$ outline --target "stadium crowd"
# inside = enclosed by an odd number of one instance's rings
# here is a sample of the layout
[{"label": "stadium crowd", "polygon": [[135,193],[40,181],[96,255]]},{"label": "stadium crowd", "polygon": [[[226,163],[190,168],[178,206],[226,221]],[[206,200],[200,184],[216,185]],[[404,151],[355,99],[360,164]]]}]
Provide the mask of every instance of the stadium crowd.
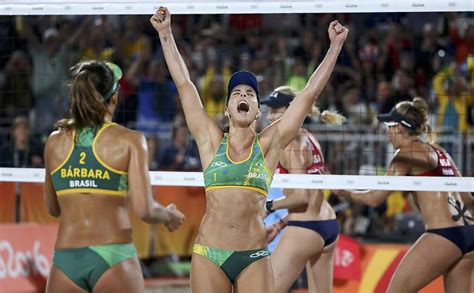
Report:
[{"label": "stadium crowd", "polygon": [[[387,112],[398,102],[420,96],[428,100],[434,116],[430,118],[437,132],[460,135],[463,139],[474,136],[474,20],[466,13],[397,13],[390,14],[345,14],[336,16],[328,14],[242,15],[179,15],[174,18],[173,27],[174,36],[208,112],[224,127],[225,87],[232,72],[238,69],[248,70],[258,75],[262,97],[278,85],[287,84],[298,90],[302,89],[330,44],[325,31],[330,20],[339,19],[351,30],[331,79],[318,101],[320,108],[334,110],[346,116],[349,122],[340,129],[325,129],[326,133],[382,133],[375,115]],[[121,84],[119,109],[114,122],[145,132],[148,140],[150,168],[154,170],[200,171],[200,163],[196,147],[183,120],[176,88],[168,73],[156,33],[148,22],[148,16],[0,16],[0,167],[43,167],[43,144],[57,120],[68,114],[68,68],[80,60],[95,59],[111,61],[121,66],[124,74]],[[339,215],[346,233],[355,234],[390,232],[396,214],[411,210],[411,204],[400,194],[377,209],[354,206],[350,209],[341,208]],[[334,158],[328,157],[328,164],[333,174],[360,174],[365,161],[350,169],[332,164]],[[458,162],[465,176],[473,176],[472,164]],[[344,141],[322,147],[346,149],[350,142]],[[463,151],[472,153],[472,145],[464,144]],[[313,128],[321,130],[320,121],[313,121]],[[260,128],[269,123],[261,118]],[[337,206],[339,202],[334,198],[332,203]]]}]

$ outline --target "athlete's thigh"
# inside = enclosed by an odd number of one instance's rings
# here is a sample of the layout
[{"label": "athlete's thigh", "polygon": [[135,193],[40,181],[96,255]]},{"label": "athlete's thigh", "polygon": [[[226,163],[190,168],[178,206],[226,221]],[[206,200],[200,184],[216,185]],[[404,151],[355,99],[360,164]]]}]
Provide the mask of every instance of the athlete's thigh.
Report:
[{"label": "athlete's thigh", "polygon": [[422,288],[437,277],[441,275],[449,269],[461,256],[461,252],[457,246],[445,238],[435,234],[429,233],[424,233],[410,249],[404,257],[395,272],[389,286],[389,292],[416,292]]},{"label": "athlete's thigh", "polygon": [[458,293],[471,292],[471,285],[473,273],[474,265],[474,252],[467,254],[453,265],[444,275],[444,288],[446,293]]},{"label": "athlete's thigh", "polygon": [[289,226],[287,227],[278,244],[271,256],[271,260],[275,284],[277,291],[284,291],[288,289],[302,271],[306,263],[311,257],[318,256],[322,251],[324,244],[322,237],[317,233],[305,228]]},{"label": "athlete's thigh", "polygon": [[261,259],[252,263],[245,269],[241,273],[237,278],[234,284],[234,293],[245,293],[249,292],[256,293],[262,293],[275,292],[273,276],[271,262],[269,257],[265,257]]},{"label": "athlete's thigh", "polygon": [[95,284],[93,292],[96,293],[121,292],[138,292],[144,292],[144,283],[143,276],[138,259],[136,258],[125,260],[113,266],[109,269],[101,276],[96,284]]},{"label": "athlete's thigh", "polygon": [[74,283],[71,279],[55,266],[52,266],[47,282],[46,291],[48,293],[65,292],[78,293],[82,293],[87,292]]},{"label": "athlete's thigh", "polygon": [[334,259],[334,254],[337,243],[337,240],[324,248],[321,254],[310,258],[310,267],[311,269],[307,271],[308,279],[312,280],[311,286],[309,286],[309,293],[318,292],[332,292],[333,283]]},{"label": "athlete's thigh", "polygon": [[227,277],[220,267],[219,267],[211,261],[203,256],[197,254],[193,254],[191,264],[191,288],[193,293],[221,293],[232,292],[232,285]]}]

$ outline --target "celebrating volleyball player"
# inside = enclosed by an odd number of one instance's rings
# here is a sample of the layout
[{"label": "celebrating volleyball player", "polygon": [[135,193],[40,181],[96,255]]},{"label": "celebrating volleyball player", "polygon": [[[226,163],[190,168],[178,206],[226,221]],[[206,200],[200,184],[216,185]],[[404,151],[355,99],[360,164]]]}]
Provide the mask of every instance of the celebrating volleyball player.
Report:
[{"label": "celebrating volleyball player", "polygon": [[[310,285],[310,292],[332,292],[333,254],[338,236],[339,228],[334,210],[325,199],[321,190],[295,189],[284,189],[284,195],[281,199],[266,201],[266,208],[268,213],[278,209],[288,209],[288,216],[268,226],[266,231],[272,239],[281,230],[287,226],[285,231],[271,257],[276,292],[287,292],[306,265],[309,261],[307,269],[308,280],[314,280],[314,286]],[[298,134],[286,148],[281,157],[277,167],[277,173],[284,174],[322,174],[327,173],[322,152],[319,143],[308,130],[301,128]],[[266,100],[262,100],[261,104],[265,104],[269,107],[267,118],[271,123],[279,120],[288,108],[296,95],[295,91],[286,85],[276,89]],[[313,106],[312,115],[319,117],[324,123],[342,124],[346,118],[335,113],[325,111],[321,114],[318,108]]]},{"label": "celebrating volleyball player", "polygon": [[158,32],[167,64],[178,90],[188,126],[198,145],[203,168],[207,200],[207,207],[193,251],[191,275],[192,292],[274,292],[274,287],[269,255],[266,245],[266,234],[262,219],[263,215],[262,209],[276,166],[286,146],[297,134],[312,105],[323,89],[330,76],[342,46],[349,31],[335,20],[331,23],[328,30],[331,45],[325,58],[322,63],[310,78],[307,85],[295,98],[280,120],[274,123],[258,134],[255,130],[255,122],[261,115],[259,104],[259,90],[256,77],[251,72],[241,71],[234,73],[229,81],[225,113],[230,120],[228,133],[224,133],[205,111],[197,91],[191,80],[185,64],[177,49],[170,27],[171,16],[167,8],[160,8],[150,19],[153,26]]},{"label": "celebrating volleyball player", "polygon": [[184,222],[184,217],[173,204],[165,208],[153,200],[148,171],[148,160],[146,140],[142,134],[127,129],[111,122],[112,116],[117,104],[119,84],[122,73],[116,64],[93,61],[86,61],[78,64],[72,68],[70,119],[65,119],[58,122],[59,130],[52,133],[46,144],[45,151],[46,174],[45,181],[45,201],[50,214],[61,219],[53,259],[53,264],[47,285],[47,292],[144,292],[144,283],[135,248],[131,242],[131,227],[127,204],[130,199],[134,212],[146,223],[164,223],[171,232],[176,229]]},{"label": "celebrating volleyball player", "polygon": [[[413,193],[414,199],[423,217],[426,228],[426,232],[418,239],[405,256],[396,270],[389,285],[389,292],[416,292],[439,276],[443,274],[445,292],[470,292],[474,244],[474,230],[473,219],[469,210],[472,206],[472,199],[470,193],[419,191]],[[422,98],[415,98],[412,102],[408,101],[400,102],[387,114],[378,115],[378,120],[386,123],[388,139],[396,150],[395,154],[388,168],[387,175],[398,176],[461,176],[450,155],[439,146],[431,142],[424,142],[420,136],[426,131],[431,141],[431,128],[427,122],[428,116],[428,106]],[[351,201],[366,204],[372,206],[378,206],[387,198],[391,191],[383,191],[370,190],[366,191],[337,191],[337,194]]]}]

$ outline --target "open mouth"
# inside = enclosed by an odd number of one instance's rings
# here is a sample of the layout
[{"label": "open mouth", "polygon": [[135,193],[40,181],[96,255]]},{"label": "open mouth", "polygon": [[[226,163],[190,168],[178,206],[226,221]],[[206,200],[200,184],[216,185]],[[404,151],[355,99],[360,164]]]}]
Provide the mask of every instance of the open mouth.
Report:
[{"label": "open mouth", "polygon": [[238,112],[241,113],[247,113],[249,110],[249,105],[247,101],[243,100],[241,101],[239,101],[237,108]]}]

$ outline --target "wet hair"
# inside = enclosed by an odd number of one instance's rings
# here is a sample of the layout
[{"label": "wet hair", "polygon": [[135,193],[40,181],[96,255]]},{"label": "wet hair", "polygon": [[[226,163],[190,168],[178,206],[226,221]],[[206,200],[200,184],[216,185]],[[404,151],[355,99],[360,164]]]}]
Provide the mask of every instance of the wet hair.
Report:
[{"label": "wet hair", "polygon": [[407,129],[410,135],[420,135],[426,133],[429,141],[433,142],[435,137],[431,127],[428,123],[428,119],[429,109],[428,105],[424,99],[419,97],[415,97],[412,101],[404,101],[400,102],[396,105],[396,109],[400,114],[414,122],[416,124],[416,128],[413,130]]},{"label": "wet hair", "polygon": [[[326,110],[322,112],[320,110],[316,105],[313,105],[309,114],[309,117],[314,118],[319,118],[322,123],[329,124],[335,124],[339,125],[343,124],[347,120],[344,116],[337,113],[333,111],[328,111]],[[298,92],[293,88],[289,86],[281,86],[275,89],[276,92],[280,92],[288,96],[295,98]],[[287,108],[290,105],[288,104]]]},{"label": "wet hair", "polygon": [[98,130],[104,122],[105,117],[108,112],[109,99],[104,98],[114,86],[114,75],[111,69],[104,62],[94,61],[85,61],[78,64],[71,68],[70,93],[71,102],[70,109],[70,118],[61,120],[57,122],[56,126],[67,130],[74,129],[79,129],[89,127]]}]

